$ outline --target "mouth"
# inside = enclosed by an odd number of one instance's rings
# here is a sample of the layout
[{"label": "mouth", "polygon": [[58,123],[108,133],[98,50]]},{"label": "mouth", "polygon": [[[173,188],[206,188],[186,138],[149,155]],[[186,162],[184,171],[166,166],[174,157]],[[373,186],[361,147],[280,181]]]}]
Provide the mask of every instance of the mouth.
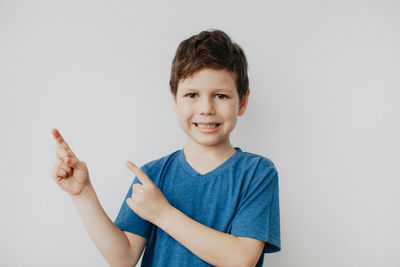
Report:
[{"label": "mouth", "polygon": [[220,123],[193,123],[198,130],[203,133],[207,134],[211,134],[216,132],[220,129],[222,124]]},{"label": "mouth", "polygon": [[199,125],[200,124],[206,126],[202,128],[216,128],[220,126],[222,124],[220,123],[193,123],[195,126],[200,128]]}]

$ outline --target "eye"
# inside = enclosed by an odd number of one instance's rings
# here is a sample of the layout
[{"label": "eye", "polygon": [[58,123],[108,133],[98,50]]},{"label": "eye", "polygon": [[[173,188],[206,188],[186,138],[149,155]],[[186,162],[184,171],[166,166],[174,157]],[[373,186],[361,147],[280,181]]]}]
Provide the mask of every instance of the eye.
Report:
[{"label": "eye", "polygon": [[217,98],[221,99],[223,99],[227,98],[227,96],[223,94],[218,94],[216,95],[220,97]]},{"label": "eye", "polygon": [[197,94],[195,93],[189,93],[184,96],[187,97],[189,96],[189,98],[195,98],[191,96],[195,96]]}]

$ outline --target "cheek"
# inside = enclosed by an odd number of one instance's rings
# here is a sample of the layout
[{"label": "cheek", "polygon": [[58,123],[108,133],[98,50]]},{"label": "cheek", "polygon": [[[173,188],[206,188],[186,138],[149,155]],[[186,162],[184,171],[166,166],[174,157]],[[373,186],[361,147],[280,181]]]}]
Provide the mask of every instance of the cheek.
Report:
[{"label": "cheek", "polygon": [[192,117],[192,113],[193,113],[189,106],[180,106],[178,110],[178,112],[179,120],[183,122],[191,118]]},{"label": "cheek", "polygon": [[237,106],[233,105],[235,104],[233,103],[222,107],[221,112],[224,116],[224,117],[228,119],[232,119],[236,118],[236,113],[237,115],[238,110]]},{"label": "cheek", "polygon": [[185,114],[189,112],[191,109],[191,105],[185,104],[186,105],[181,105],[180,108],[181,112]]}]

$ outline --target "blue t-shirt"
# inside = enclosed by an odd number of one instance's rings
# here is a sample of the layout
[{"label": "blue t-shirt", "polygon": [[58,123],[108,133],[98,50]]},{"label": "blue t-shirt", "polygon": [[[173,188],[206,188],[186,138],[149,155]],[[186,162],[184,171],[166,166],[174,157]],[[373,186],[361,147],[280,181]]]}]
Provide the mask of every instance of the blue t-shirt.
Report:
[{"label": "blue t-shirt", "polygon": [[[194,220],[210,228],[239,237],[246,237],[258,239],[266,242],[264,249],[256,266],[262,266],[265,253],[277,252],[281,250],[278,174],[273,162],[267,158],[253,153],[243,152],[240,148],[234,147],[237,151],[223,163],[213,170],[203,175],[194,170],[186,160],[183,149],[174,152],[157,160],[152,161],[140,167],[162,192],[170,204]],[[160,228],[145,220],[132,211],[126,203],[126,198],[131,197],[132,191],[131,185],[114,223],[123,231],[130,232],[148,238],[141,266],[212,266],[187,249]],[[141,182],[135,177],[133,184]]]}]

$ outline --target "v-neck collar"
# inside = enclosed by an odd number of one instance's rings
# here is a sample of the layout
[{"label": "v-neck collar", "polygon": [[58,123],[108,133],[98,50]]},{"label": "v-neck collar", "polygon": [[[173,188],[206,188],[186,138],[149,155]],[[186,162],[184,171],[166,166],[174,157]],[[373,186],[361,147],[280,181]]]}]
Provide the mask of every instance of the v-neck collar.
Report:
[{"label": "v-neck collar", "polygon": [[210,171],[204,174],[201,174],[194,169],[187,161],[184,154],[184,150],[183,148],[179,151],[178,155],[178,159],[181,164],[182,167],[191,177],[196,178],[204,178],[215,174],[219,172],[228,166],[238,155],[238,154],[243,151],[238,147],[234,147],[236,151],[233,155],[230,156],[230,157],[217,167]]}]

